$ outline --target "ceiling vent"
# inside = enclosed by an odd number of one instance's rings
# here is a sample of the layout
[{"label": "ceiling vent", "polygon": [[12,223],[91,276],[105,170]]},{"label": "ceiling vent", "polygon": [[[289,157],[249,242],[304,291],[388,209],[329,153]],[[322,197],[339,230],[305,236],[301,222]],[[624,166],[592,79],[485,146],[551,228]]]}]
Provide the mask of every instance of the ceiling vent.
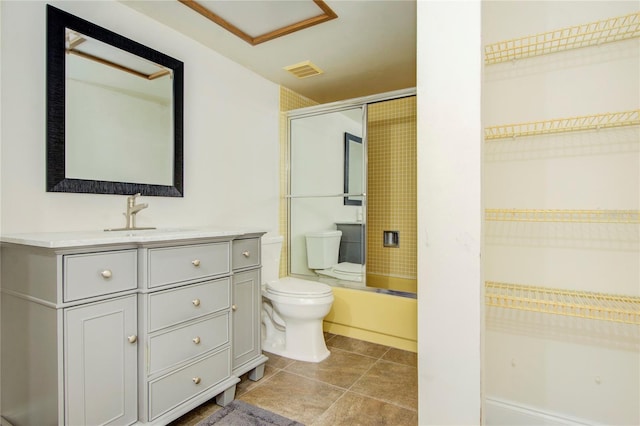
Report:
[{"label": "ceiling vent", "polygon": [[284,69],[300,79],[318,75],[324,72],[309,60],[300,63],[284,67]]}]

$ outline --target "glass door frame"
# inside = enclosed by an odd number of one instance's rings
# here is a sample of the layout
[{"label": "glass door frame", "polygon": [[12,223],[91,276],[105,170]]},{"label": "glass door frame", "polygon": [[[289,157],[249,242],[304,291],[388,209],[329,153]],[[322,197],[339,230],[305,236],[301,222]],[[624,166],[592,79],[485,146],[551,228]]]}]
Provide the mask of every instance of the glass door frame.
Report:
[{"label": "glass door frame", "polygon": [[[292,121],[298,119],[358,108],[362,108],[362,140],[364,153],[363,176],[363,192],[362,211],[364,223],[366,224],[366,210],[367,190],[366,186],[367,174],[367,109],[369,104],[407,97],[414,96],[417,94],[416,88],[410,88],[395,91],[341,101],[293,110],[287,112],[286,141],[287,139],[286,150],[286,193],[284,195],[286,202],[286,236],[287,240],[286,267],[287,276],[291,275],[292,268],[291,261],[291,204],[292,200],[291,187],[291,147]],[[365,231],[363,244],[366,248],[366,240],[367,236]],[[366,283],[366,274],[362,281]],[[342,196],[345,194],[338,194]]]}]

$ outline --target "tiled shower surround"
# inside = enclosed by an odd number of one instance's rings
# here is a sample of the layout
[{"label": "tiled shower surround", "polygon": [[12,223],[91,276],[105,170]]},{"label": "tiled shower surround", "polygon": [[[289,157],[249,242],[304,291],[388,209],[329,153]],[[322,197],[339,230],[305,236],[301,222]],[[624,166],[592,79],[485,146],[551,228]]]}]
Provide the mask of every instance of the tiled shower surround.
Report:
[{"label": "tiled shower surround", "polygon": [[[416,137],[416,96],[369,104],[367,132],[368,145],[367,216],[367,241],[366,254],[367,276],[369,285],[415,292],[417,249]],[[399,248],[383,247],[383,231],[399,231]],[[406,285],[401,288],[395,286],[393,281],[400,281]]]}]

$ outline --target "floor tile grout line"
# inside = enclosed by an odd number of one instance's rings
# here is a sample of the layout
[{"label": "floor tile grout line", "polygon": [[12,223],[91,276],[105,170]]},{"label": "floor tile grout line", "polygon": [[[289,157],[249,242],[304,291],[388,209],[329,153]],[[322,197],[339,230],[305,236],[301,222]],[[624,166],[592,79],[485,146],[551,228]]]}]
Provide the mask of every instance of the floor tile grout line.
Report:
[{"label": "floor tile grout line", "polygon": [[364,354],[357,352],[351,351],[346,349],[335,347],[329,347],[329,349],[336,349],[345,352],[358,355],[377,360],[381,360],[387,362],[393,363],[394,364],[417,368],[417,366],[409,364],[409,363],[394,361],[395,360],[384,359],[384,356],[393,348],[389,347],[380,357],[376,357],[369,355]]},{"label": "floor tile grout line", "polygon": [[344,392],[319,415],[309,426],[312,426],[330,410],[334,406],[342,399],[346,396],[345,395],[349,392],[348,390],[344,390]]},{"label": "floor tile grout line", "polygon": [[402,405],[392,401],[369,395],[353,390],[349,390],[345,393],[349,392],[359,396],[375,400],[384,403],[408,410],[417,413],[418,410],[414,408],[409,407],[405,405]]},{"label": "floor tile grout line", "polygon": [[355,351],[342,348],[330,346],[328,346],[328,350],[335,349],[346,352],[363,356],[370,358],[377,359],[375,360],[380,359],[389,352],[390,348],[387,348],[383,354],[379,356],[374,356],[357,352]]},{"label": "floor tile grout line", "polygon": [[[268,383],[278,372],[283,371],[283,369],[272,367],[275,370],[274,373],[266,377],[263,377],[256,381],[253,381],[254,386],[252,386],[247,390],[243,393],[239,395],[235,395],[234,398],[235,400],[238,396],[240,397],[251,391]],[[249,380],[251,379],[246,379]]]},{"label": "floor tile grout line", "polygon": [[373,363],[351,384],[347,390],[348,391],[350,391],[353,386],[365,377],[368,372],[378,363],[379,359],[375,362]]},{"label": "floor tile grout line", "polygon": [[[275,372],[267,379],[270,379],[275,376],[279,373],[286,373],[302,378],[326,385],[336,389],[341,392],[342,392],[340,396],[334,401],[324,410],[322,412],[314,421],[314,422],[319,418],[323,416],[328,410],[348,392],[348,389],[343,387],[338,386],[321,380],[309,377],[293,372],[283,369],[276,369],[279,370]],[[290,363],[287,367],[293,364],[294,363]]]},{"label": "floor tile grout line", "polygon": [[377,357],[352,351],[346,349],[335,347],[329,347],[328,349],[332,350],[336,350],[340,351],[365,357],[377,360],[381,358],[379,357]]},{"label": "floor tile grout line", "polygon": [[[328,382],[323,381],[319,379],[310,377],[294,372],[286,370],[281,370],[281,373],[282,372],[294,375],[298,377],[306,379],[332,387],[342,391],[348,391],[348,388],[339,386]],[[359,378],[355,380],[359,380]]]},{"label": "floor tile grout line", "polygon": [[[390,362],[381,358],[374,363],[356,380],[352,384],[347,390],[347,392],[352,392],[355,394],[366,397],[402,408],[408,409],[414,411],[418,411],[408,407],[404,406],[388,400],[383,399],[352,390],[352,388],[368,374],[368,372],[372,370],[380,361],[385,362]],[[402,364],[395,363],[401,365],[408,367],[412,367]]]},{"label": "floor tile grout line", "polygon": [[[350,392],[354,395],[372,400],[402,409],[417,413],[417,409],[375,396],[370,395],[353,390],[354,386],[359,382],[381,361],[405,367],[415,368],[417,371],[417,367],[407,363],[384,359],[385,356],[391,352],[393,348],[388,346],[382,345],[385,349],[379,356],[374,356],[339,347],[330,346],[330,342],[338,335],[334,335],[326,340],[327,346],[330,351],[334,350],[340,352],[365,357],[373,361],[369,367],[356,377],[352,383],[347,388],[333,384],[317,378],[306,376],[287,369],[294,365],[299,361],[293,360],[281,368],[273,367],[273,374],[267,377],[265,381],[261,381],[245,392],[245,394],[266,384],[275,376],[283,372],[318,383],[329,386],[342,393],[336,399],[311,422],[312,426]],[[346,337],[350,340],[359,340],[350,338]]]}]

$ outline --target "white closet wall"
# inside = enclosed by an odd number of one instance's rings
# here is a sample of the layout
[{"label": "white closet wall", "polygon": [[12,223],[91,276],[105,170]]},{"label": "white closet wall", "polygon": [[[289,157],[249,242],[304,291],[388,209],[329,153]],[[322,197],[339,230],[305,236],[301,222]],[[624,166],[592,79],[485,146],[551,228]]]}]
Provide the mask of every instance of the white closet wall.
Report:
[{"label": "white closet wall", "polygon": [[[616,34],[629,31],[617,41],[597,43],[593,46],[562,50],[579,28],[558,33],[560,51],[484,65],[483,122],[485,127],[483,189],[485,243],[483,262],[487,304],[509,304],[520,309],[486,306],[485,357],[484,361],[486,424],[640,424],[640,190],[640,26],[639,3],[626,1],[544,2],[495,2],[483,2],[483,42],[486,48],[496,43],[632,14]],[[591,26],[583,40],[596,36],[602,26]],[[566,289],[567,293],[551,293],[548,289]],[[628,299],[610,299],[609,295],[624,295]],[[536,299],[538,303],[521,301],[525,297]],[[491,283],[508,284],[507,289]]]}]

